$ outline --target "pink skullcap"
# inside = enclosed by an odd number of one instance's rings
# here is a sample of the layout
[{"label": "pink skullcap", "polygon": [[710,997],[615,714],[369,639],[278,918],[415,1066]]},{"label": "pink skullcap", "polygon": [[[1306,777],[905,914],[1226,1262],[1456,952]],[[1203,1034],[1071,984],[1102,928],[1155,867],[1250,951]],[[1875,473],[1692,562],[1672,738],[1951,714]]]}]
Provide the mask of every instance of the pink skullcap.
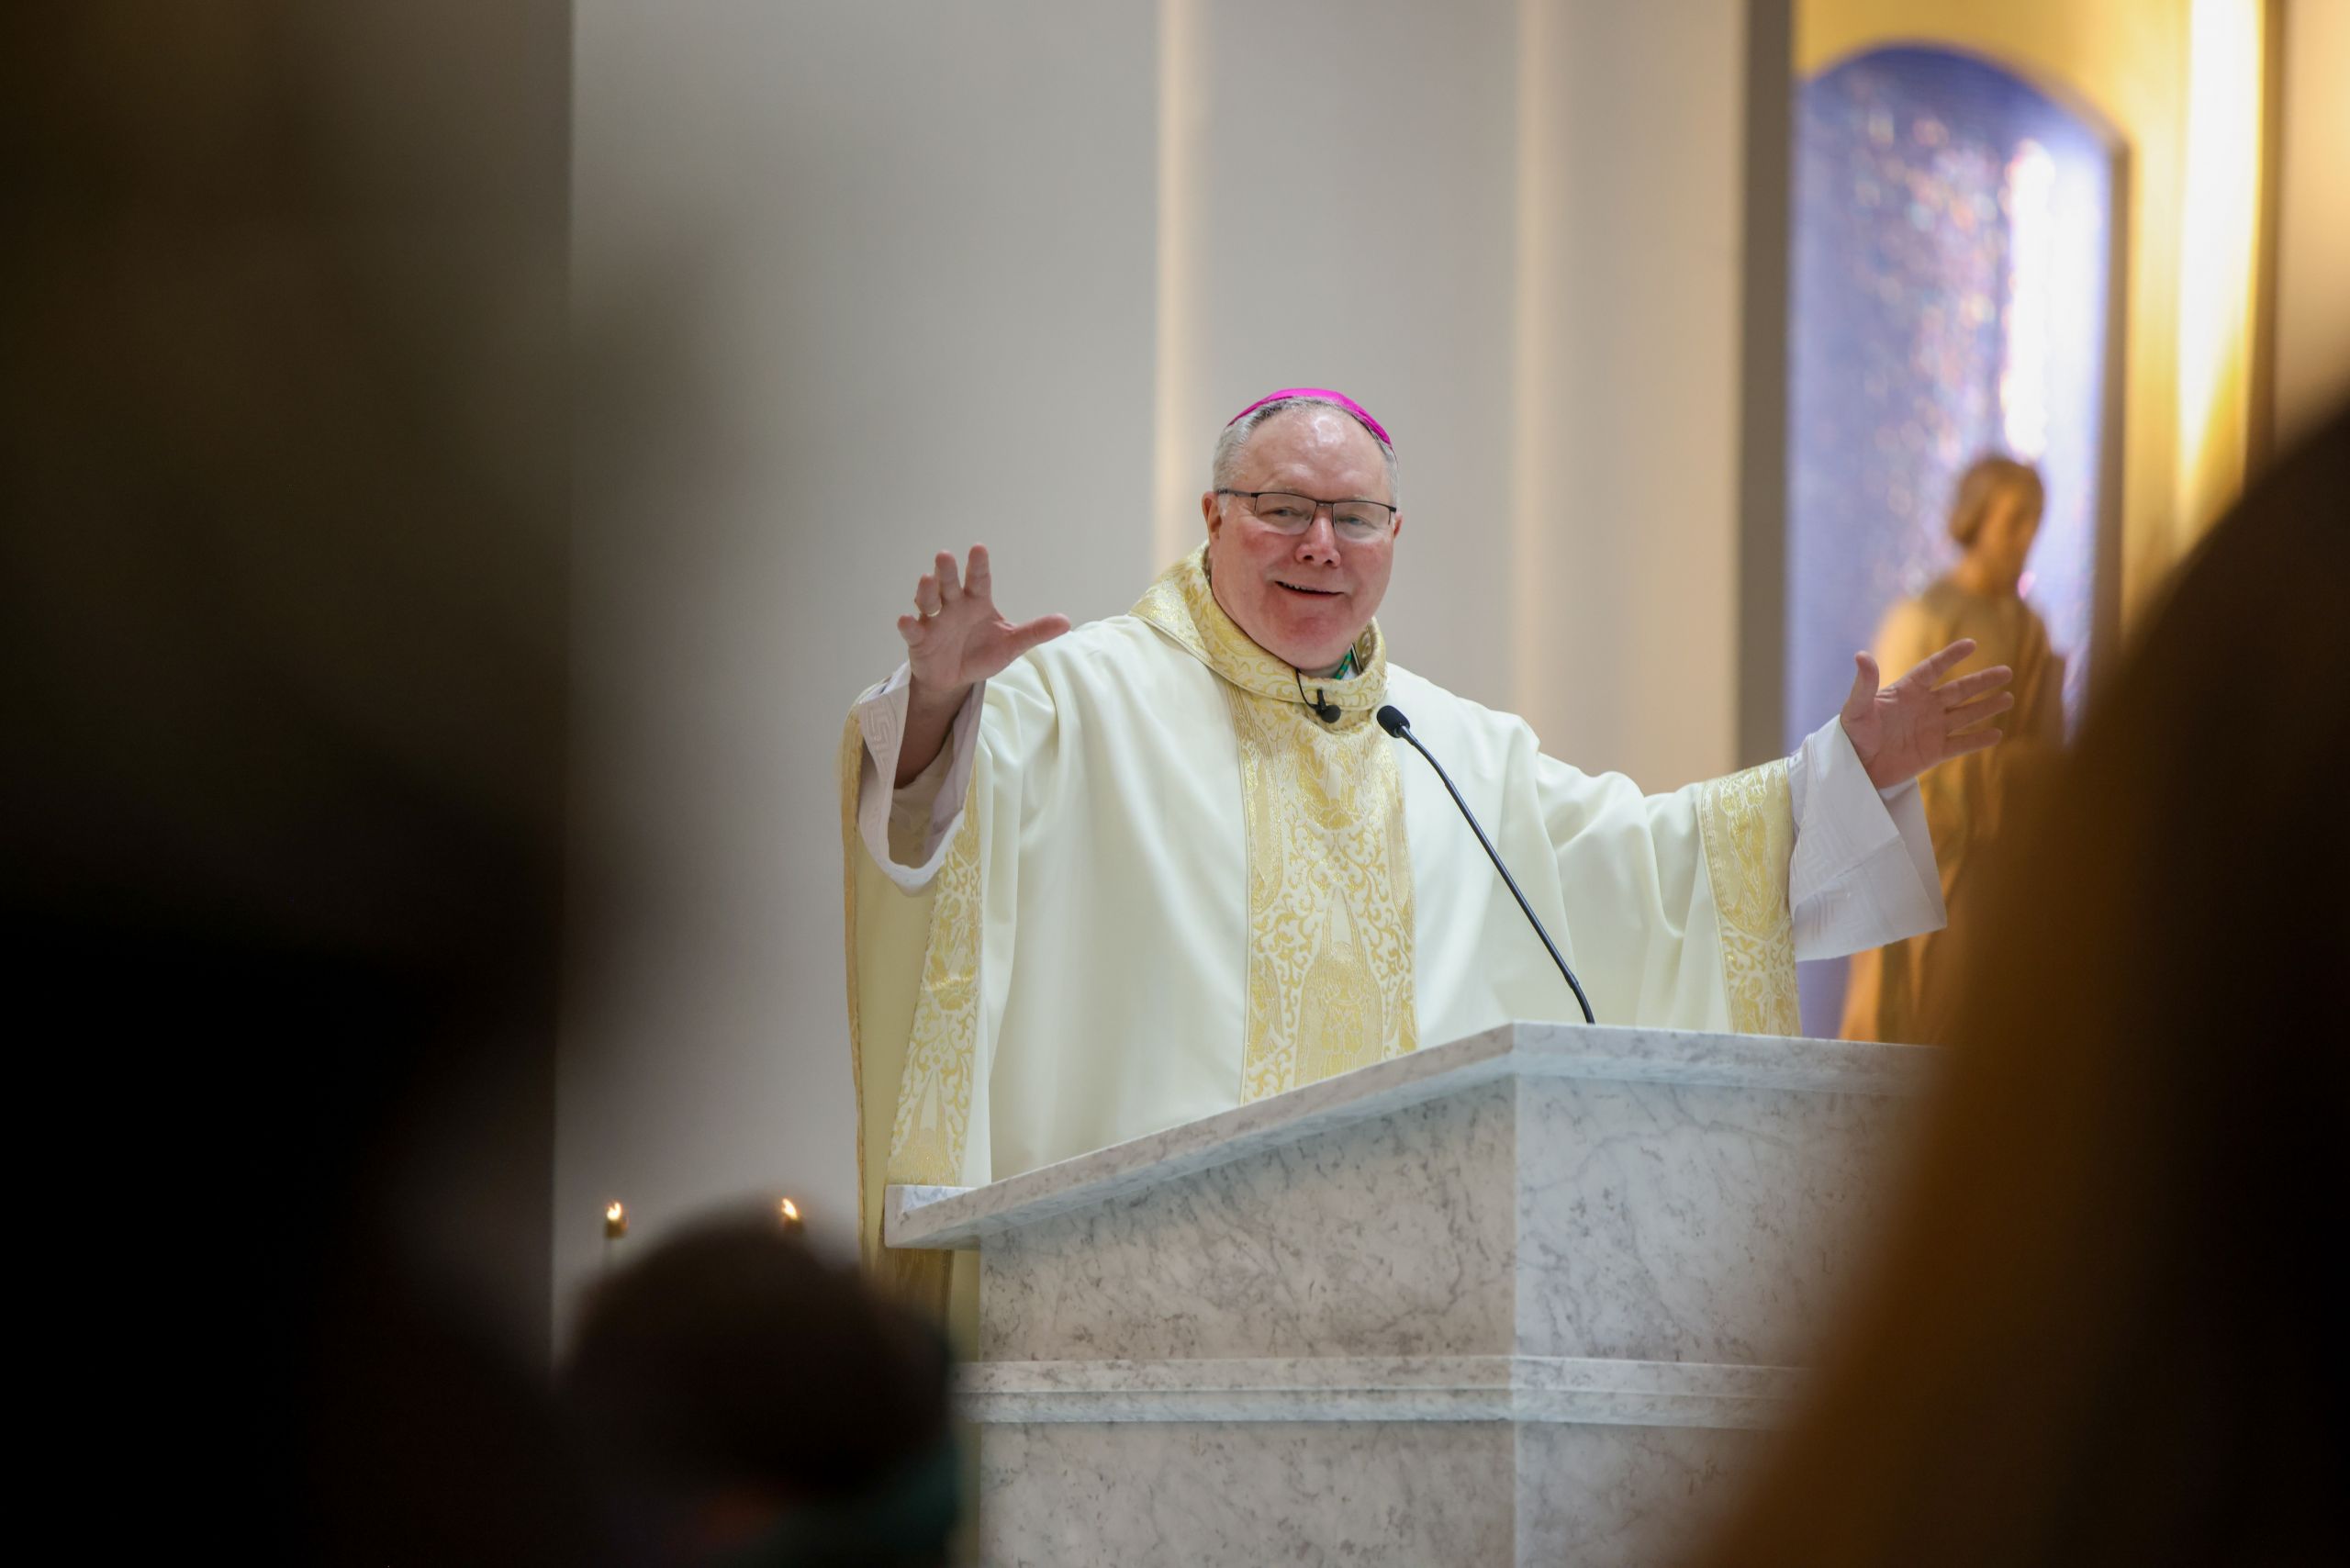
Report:
[{"label": "pink skullcap", "polygon": [[1348,412],[1383,444],[1392,448],[1393,442],[1386,431],[1367,410],[1349,398],[1334,390],[1308,387],[1291,387],[1277,391],[1253,402],[1226,422],[1228,427],[1270,404],[1298,398],[1313,398],[1326,399]]}]

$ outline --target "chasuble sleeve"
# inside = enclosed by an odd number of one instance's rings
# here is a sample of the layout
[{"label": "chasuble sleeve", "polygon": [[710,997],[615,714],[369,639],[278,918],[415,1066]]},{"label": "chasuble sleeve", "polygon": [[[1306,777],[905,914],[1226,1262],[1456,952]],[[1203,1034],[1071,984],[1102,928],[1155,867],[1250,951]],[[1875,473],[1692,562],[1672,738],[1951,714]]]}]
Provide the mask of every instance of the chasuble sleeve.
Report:
[{"label": "chasuble sleeve", "polygon": [[1797,1030],[1788,873],[1796,835],[1785,760],[1662,795],[1644,795],[1623,775],[1589,776],[1544,756],[1538,768],[1538,790],[1576,955],[1602,1022],[1788,1035]]},{"label": "chasuble sleeve", "polygon": [[1839,720],[1833,718],[1807,738],[1790,766],[1796,826],[1789,890],[1797,959],[1835,958],[1941,928],[1946,916],[1932,841],[1919,785],[1915,778],[1881,791],[1871,782]]},{"label": "chasuble sleeve", "polygon": [[[875,849],[873,693],[861,701],[845,726],[840,753],[848,1017],[857,1119],[861,1244],[868,1269],[885,1284],[944,1315],[952,1294],[966,1290],[952,1254],[890,1249],[880,1244],[888,1185],[972,1186],[990,1179],[987,1084],[1013,939],[1012,912],[1019,883],[1019,848],[1032,789],[1056,776],[1052,694],[1032,666],[1016,665],[974,696],[950,741],[967,755],[936,777],[941,794],[930,814],[946,831],[924,865],[908,868],[890,857],[888,815],[879,818],[881,847]],[[881,760],[895,767],[894,738],[885,735]],[[945,795],[959,776],[960,796]]]},{"label": "chasuble sleeve", "polygon": [[1545,756],[1539,760],[1539,791],[1574,946],[1602,1021],[1778,1035],[1800,1030],[1794,966],[1798,958],[1833,957],[1940,926],[1943,914],[1930,836],[1915,784],[1882,793],[1871,783],[1838,722],[1831,719],[1792,757],[1662,795],[1644,796],[1622,775],[1589,776]]},{"label": "chasuble sleeve", "polygon": [[889,679],[868,689],[852,708],[851,722],[861,740],[863,752],[851,812],[858,831],[878,868],[891,881],[909,891],[919,890],[937,874],[966,795],[988,683],[977,683],[957,713],[938,756],[915,779],[893,790],[909,696],[910,668],[902,663]]}]

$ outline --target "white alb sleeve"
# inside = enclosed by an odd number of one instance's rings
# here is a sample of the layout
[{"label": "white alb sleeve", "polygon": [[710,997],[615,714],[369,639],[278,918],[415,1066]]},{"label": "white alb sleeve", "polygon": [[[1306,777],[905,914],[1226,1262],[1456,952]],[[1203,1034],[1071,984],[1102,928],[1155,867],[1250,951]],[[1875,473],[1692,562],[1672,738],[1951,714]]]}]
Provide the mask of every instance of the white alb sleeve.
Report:
[{"label": "white alb sleeve", "polygon": [[904,730],[911,669],[902,663],[892,676],[860,698],[852,711],[864,742],[856,809],[859,834],[876,863],[891,880],[910,892],[921,890],[935,875],[960,815],[977,746],[977,726],[986,683],[976,683],[954,720],[939,756],[903,788],[892,790]]},{"label": "white alb sleeve", "polygon": [[1942,928],[1947,917],[1920,792],[1915,778],[1881,791],[1872,785],[1839,719],[1833,718],[1807,738],[1791,761],[1789,784],[1796,831],[1788,888],[1797,959],[1837,958]]}]

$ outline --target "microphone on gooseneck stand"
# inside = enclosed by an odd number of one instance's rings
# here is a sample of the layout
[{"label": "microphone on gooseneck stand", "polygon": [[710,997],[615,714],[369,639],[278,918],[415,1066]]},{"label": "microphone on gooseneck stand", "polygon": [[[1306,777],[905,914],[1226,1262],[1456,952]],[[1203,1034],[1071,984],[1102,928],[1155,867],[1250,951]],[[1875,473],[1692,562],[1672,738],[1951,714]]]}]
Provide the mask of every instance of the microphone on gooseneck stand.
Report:
[{"label": "microphone on gooseneck stand", "polygon": [[1586,1024],[1595,1024],[1595,1017],[1583,988],[1528,902],[1496,850],[1445,769],[1412,731],[1409,722],[1398,708],[1389,704],[1379,709],[1376,717],[1382,728],[1392,736],[1405,741],[1424,757],[1435,770],[1574,994]]}]

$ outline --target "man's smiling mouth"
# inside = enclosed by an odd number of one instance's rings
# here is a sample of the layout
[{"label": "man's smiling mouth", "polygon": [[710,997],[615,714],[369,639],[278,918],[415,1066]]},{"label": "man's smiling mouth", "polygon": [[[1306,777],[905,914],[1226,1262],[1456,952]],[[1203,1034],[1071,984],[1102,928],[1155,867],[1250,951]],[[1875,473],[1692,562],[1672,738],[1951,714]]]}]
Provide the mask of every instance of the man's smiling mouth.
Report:
[{"label": "man's smiling mouth", "polygon": [[1276,579],[1277,586],[1296,593],[1310,595],[1316,597],[1338,597],[1341,590],[1318,588],[1310,588]]}]

